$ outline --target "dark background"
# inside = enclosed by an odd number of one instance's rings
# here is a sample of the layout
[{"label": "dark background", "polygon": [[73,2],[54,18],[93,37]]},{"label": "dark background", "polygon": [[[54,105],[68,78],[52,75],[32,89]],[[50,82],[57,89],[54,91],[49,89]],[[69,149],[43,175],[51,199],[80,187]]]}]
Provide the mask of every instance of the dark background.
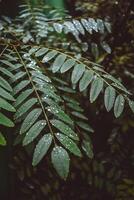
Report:
[{"label": "dark background", "polygon": [[21,1],[19,0],[0,0],[0,15],[4,15],[8,16],[15,17],[18,12],[18,6]]}]

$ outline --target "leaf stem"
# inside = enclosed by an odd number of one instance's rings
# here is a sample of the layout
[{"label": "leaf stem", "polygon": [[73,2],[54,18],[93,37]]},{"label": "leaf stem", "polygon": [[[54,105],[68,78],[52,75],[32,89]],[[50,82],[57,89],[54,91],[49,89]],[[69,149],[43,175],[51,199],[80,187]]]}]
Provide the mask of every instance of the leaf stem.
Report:
[{"label": "leaf stem", "polygon": [[54,143],[56,146],[56,143],[53,130],[52,129],[51,125],[47,116],[45,109],[43,105],[40,97],[35,86],[33,81],[27,68],[24,61],[23,60],[16,47],[14,46],[13,46],[15,51],[17,54],[20,60],[24,67],[29,79],[34,90],[37,97],[38,101],[41,106],[43,113],[48,125],[50,131],[53,137]]},{"label": "leaf stem", "polygon": [[0,54],[0,58],[1,57],[8,47],[8,46],[7,44]]}]

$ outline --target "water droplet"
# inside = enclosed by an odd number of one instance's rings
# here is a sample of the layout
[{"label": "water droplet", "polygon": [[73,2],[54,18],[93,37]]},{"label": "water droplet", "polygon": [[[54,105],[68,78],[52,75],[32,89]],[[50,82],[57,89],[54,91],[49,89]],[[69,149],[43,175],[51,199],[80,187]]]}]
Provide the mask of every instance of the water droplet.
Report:
[{"label": "water droplet", "polygon": [[50,112],[51,112],[51,109],[50,108],[46,109]]},{"label": "water droplet", "polygon": [[96,74],[94,77],[94,81],[97,77],[97,76]]}]

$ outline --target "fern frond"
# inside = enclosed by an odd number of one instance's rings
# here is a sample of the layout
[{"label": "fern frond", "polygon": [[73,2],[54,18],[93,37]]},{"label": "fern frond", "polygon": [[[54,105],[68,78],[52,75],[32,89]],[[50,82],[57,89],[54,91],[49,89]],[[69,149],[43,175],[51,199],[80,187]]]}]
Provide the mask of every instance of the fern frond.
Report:
[{"label": "fern frond", "polygon": [[[14,77],[12,73],[11,74],[10,70],[7,66],[5,69],[5,67],[8,63],[9,68],[10,67],[9,65],[11,64],[10,62],[2,59],[0,60],[1,64],[0,71],[1,71],[0,80],[0,108],[11,112],[15,112],[15,110],[11,104],[11,102],[15,101],[14,97],[13,96],[13,90],[10,84],[7,80],[8,79],[12,77],[12,78]],[[4,51],[7,49],[4,49],[4,50],[1,54],[2,57],[4,53]],[[8,127],[8,124],[7,125]]]},{"label": "fern frond", "polygon": [[[33,160],[33,165],[37,165],[42,159],[45,155],[53,142],[52,156],[58,144],[60,144],[74,154],[78,156],[82,155],[80,150],[78,146],[79,142],[79,137],[84,137],[79,135],[81,131],[77,132],[77,124],[73,120],[73,116],[68,113],[72,113],[70,112],[66,113],[66,109],[65,108],[66,104],[64,99],[58,94],[57,89],[53,86],[52,81],[42,69],[38,65],[34,60],[29,58],[24,55],[22,50],[18,50],[14,45],[14,53],[9,56],[17,57],[16,61],[6,62],[6,65],[10,68],[10,72],[13,73],[13,76],[10,81],[11,81],[13,88],[13,93],[16,100],[14,104],[16,111],[14,118],[16,124],[21,124],[19,133],[23,136],[22,138],[22,142],[24,146],[29,144],[33,142],[37,143],[34,153]],[[83,110],[77,104],[76,108],[77,112],[82,112]],[[68,103],[68,108],[74,105]],[[68,173],[66,172],[66,176],[61,178],[66,178]],[[87,125],[87,132],[90,131]],[[67,150],[62,148],[64,152]],[[46,137],[48,139],[45,141]],[[59,174],[61,173],[57,170]]]},{"label": "fern frond", "polygon": [[[73,86],[74,85],[78,85],[77,89],[78,88],[80,92],[82,92],[87,89],[88,90],[89,90],[89,86],[91,83],[91,86],[89,98],[91,103],[93,103],[97,98],[102,91],[106,88],[104,98],[105,108],[106,106],[107,111],[110,111],[114,106],[114,113],[116,117],[119,117],[123,111],[124,107],[124,103],[126,101],[129,105],[130,100],[129,97],[131,94],[122,84],[118,79],[116,79],[105,71],[103,70],[101,66],[89,61],[82,58],[78,59],[62,51],[56,49],[52,49],[46,48],[45,49],[44,53],[43,53],[44,48],[39,48],[34,55],[36,58],[40,57],[39,62],[45,63],[49,62],[51,67],[50,66],[50,70],[54,73],[59,73],[63,74],[66,73],[71,73],[70,78]],[[39,52],[43,52],[42,53],[40,56]],[[115,96],[118,95],[117,97]]]},{"label": "fern frond", "polygon": [[[6,141],[4,135],[4,128],[2,127],[13,127],[14,125],[13,121],[10,118],[9,113],[12,113],[16,111],[12,104],[13,100],[14,102],[15,100],[13,96],[13,90],[10,84],[7,80],[10,76],[11,77],[13,78],[13,74],[10,72],[9,68],[5,68],[5,64],[8,62],[4,60],[0,60],[1,64],[0,69],[0,122],[1,130],[3,133],[0,132],[0,145],[6,145]],[[3,50],[0,55],[1,56],[3,57],[3,55],[7,49],[8,47],[7,45]]]},{"label": "fern frond", "polygon": [[[71,16],[67,15],[63,18],[62,16],[59,17],[51,16],[51,18],[46,14],[45,13],[44,8],[38,7],[34,7],[29,4],[25,6],[27,7],[27,8],[21,11],[19,18],[24,21],[24,27],[29,27],[29,31],[31,26],[33,26],[32,31],[32,32],[36,33],[36,38],[41,37],[41,38],[45,37],[55,31],[59,34],[63,33],[66,34],[71,33],[80,44],[82,42],[81,37],[81,36],[86,34],[86,32],[90,34],[93,34],[93,32],[98,32],[96,33],[104,34],[105,31],[111,32],[111,28],[110,23],[101,19],[85,18],[87,19],[82,18],[72,19]],[[102,44],[105,50],[109,48],[108,44],[106,44],[108,47]],[[28,34],[27,37],[28,39]]]}]

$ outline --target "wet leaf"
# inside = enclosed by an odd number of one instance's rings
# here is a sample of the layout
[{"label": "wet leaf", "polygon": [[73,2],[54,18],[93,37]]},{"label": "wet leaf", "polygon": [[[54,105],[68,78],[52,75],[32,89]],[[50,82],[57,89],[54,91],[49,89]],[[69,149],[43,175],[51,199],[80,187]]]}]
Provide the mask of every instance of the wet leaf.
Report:
[{"label": "wet leaf", "polygon": [[60,176],[62,179],[66,180],[67,177],[69,172],[70,159],[68,154],[66,150],[60,146],[56,146],[55,148],[54,146],[52,153],[51,152],[51,157],[53,165],[57,172]]}]

